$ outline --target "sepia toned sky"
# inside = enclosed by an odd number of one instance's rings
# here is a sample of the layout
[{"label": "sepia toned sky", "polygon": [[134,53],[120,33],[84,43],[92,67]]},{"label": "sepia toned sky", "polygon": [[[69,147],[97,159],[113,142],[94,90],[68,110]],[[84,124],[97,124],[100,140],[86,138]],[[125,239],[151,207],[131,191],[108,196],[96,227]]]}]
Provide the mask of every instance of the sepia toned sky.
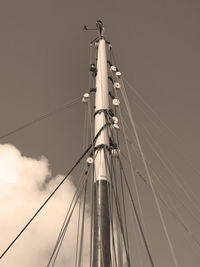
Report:
[{"label": "sepia toned sky", "polygon": [[[82,95],[88,88],[89,42],[96,37],[96,33],[83,31],[83,24],[94,27],[97,19],[102,19],[106,29],[106,37],[112,44],[119,67],[129,83],[133,85],[164,122],[178,137],[181,144],[181,154],[185,155],[197,169],[200,164],[199,152],[200,148],[200,125],[199,121],[200,111],[199,101],[200,97],[200,36],[199,32],[200,18],[200,2],[196,0],[176,0],[161,1],[151,0],[109,1],[45,0],[0,0],[0,131],[0,135],[10,131],[66,102]],[[81,153],[84,108],[81,101],[68,110],[57,114],[26,129],[1,140],[1,144],[13,144],[24,156],[38,159],[42,154],[48,159],[53,177],[59,173],[64,174],[72,165]],[[176,153],[170,153],[170,148],[176,145],[177,140],[166,134],[163,144],[174,163],[181,164]],[[198,197],[200,185],[199,177],[191,177],[191,186]],[[199,266],[198,256],[194,256],[193,263],[189,266],[194,267]],[[190,255],[187,262],[180,267],[186,267],[193,256]],[[129,91],[130,103],[134,103],[133,95]],[[186,172],[190,174],[190,167],[184,167]],[[172,232],[177,230],[172,225]],[[164,262],[160,267],[167,267]],[[195,229],[199,237],[199,229]]]}]

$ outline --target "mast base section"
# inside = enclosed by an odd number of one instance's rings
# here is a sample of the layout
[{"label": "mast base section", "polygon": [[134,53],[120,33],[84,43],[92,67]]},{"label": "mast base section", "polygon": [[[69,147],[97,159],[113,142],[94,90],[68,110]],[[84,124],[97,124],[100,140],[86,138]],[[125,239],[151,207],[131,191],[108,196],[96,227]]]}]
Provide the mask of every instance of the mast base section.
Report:
[{"label": "mast base section", "polygon": [[111,260],[110,249],[110,218],[109,207],[108,203],[110,202],[109,199],[109,194],[110,186],[108,181],[104,180],[97,180],[94,184],[94,226],[93,249],[93,262],[92,266],[95,267],[110,267]]}]

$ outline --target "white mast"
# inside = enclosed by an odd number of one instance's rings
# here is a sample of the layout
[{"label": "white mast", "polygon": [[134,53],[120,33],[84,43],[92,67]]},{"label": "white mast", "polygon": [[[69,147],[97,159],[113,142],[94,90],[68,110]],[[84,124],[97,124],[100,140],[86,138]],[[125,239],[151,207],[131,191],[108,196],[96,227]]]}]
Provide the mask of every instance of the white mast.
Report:
[{"label": "white mast", "polygon": [[[96,84],[95,107],[95,136],[106,123],[105,112],[105,111],[109,109],[108,88],[108,83],[107,64],[106,47],[106,43],[102,36],[99,42],[98,46],[97,69]],[[108,180],[108,176],[107,172],[105,155],[104,150],[103,148],[100,148],[98,152],[97,154],[96,152],[95,167],[95,171],[96,175],[95,179],[98,180]],[[104,145],[107,146],[109,145],[108,130],[105,128],[97,139],[96,143],[96,147],[100,145]]]},{"label": "white mast", "polygon": [[[94,176],[94,190],[95,194],[94,199],[94,226],[93,249],[93,267],[110,267],[110,226],[109,201],[108,197],[109,191],[109,176],[108,167],[107,167],[110,155],[108,150],[109,148],[109,141],[108,130],[106,126],[101,132],[96,141],[95,146]],[[97,66],[96,85],[95,108],[95,136],[106,124],[106,113],[109,109],[108,86],[107,61],[106,50],[106,42],[103,35],[104,30],[103,25],[101,21],[97,21],[98,35],[98,49]]]}]

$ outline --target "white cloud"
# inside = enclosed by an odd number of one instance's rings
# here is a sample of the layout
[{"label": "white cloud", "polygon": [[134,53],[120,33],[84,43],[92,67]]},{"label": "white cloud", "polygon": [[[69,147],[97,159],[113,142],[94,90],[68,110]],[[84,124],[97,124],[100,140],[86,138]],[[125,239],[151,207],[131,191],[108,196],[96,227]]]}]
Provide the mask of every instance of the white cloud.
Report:
[{"label": "white cloud", "polygon": [[[0,254],[5,249],[29,219],[52,191],[58,182],[63,176],[59,175],[54,179],[42,190],[42,186],[47,178],[51,177],[48,160],[43,156],[39,159],[35,159],[22,156],[18,149],[10,144],[0,145],[0,235]],[[0,267],[14,267],[12,266],[27,267],[46,266],[48,260],[53,248],[59,231],[75,190],[74,186],[70,181],[66,181],[63,185],[50,201],[47,205],[18,240],[15,244],[1,260]],[[76,233],[78,212],[75,208],[74,215],[62,247],[57,266],[74,266],[75,255]],[[86,217],[86,225],[89,225],[89,219]],[[89,241],[89,237],[86,241],[88,246]],[[87,262],[87,255],[85,259]]]}]

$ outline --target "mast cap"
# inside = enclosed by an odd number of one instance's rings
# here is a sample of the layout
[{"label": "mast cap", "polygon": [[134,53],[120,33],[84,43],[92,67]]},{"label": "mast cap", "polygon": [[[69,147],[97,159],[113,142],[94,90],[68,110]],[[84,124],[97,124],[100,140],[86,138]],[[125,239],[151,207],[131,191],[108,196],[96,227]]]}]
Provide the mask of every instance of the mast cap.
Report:
[{"label": "mast cap", "polygon": [[103,22],[101,20],[97,20],[96,24],[98,32],[98,35],[99,39],[105,38],[104,37],[104,31]]}]

